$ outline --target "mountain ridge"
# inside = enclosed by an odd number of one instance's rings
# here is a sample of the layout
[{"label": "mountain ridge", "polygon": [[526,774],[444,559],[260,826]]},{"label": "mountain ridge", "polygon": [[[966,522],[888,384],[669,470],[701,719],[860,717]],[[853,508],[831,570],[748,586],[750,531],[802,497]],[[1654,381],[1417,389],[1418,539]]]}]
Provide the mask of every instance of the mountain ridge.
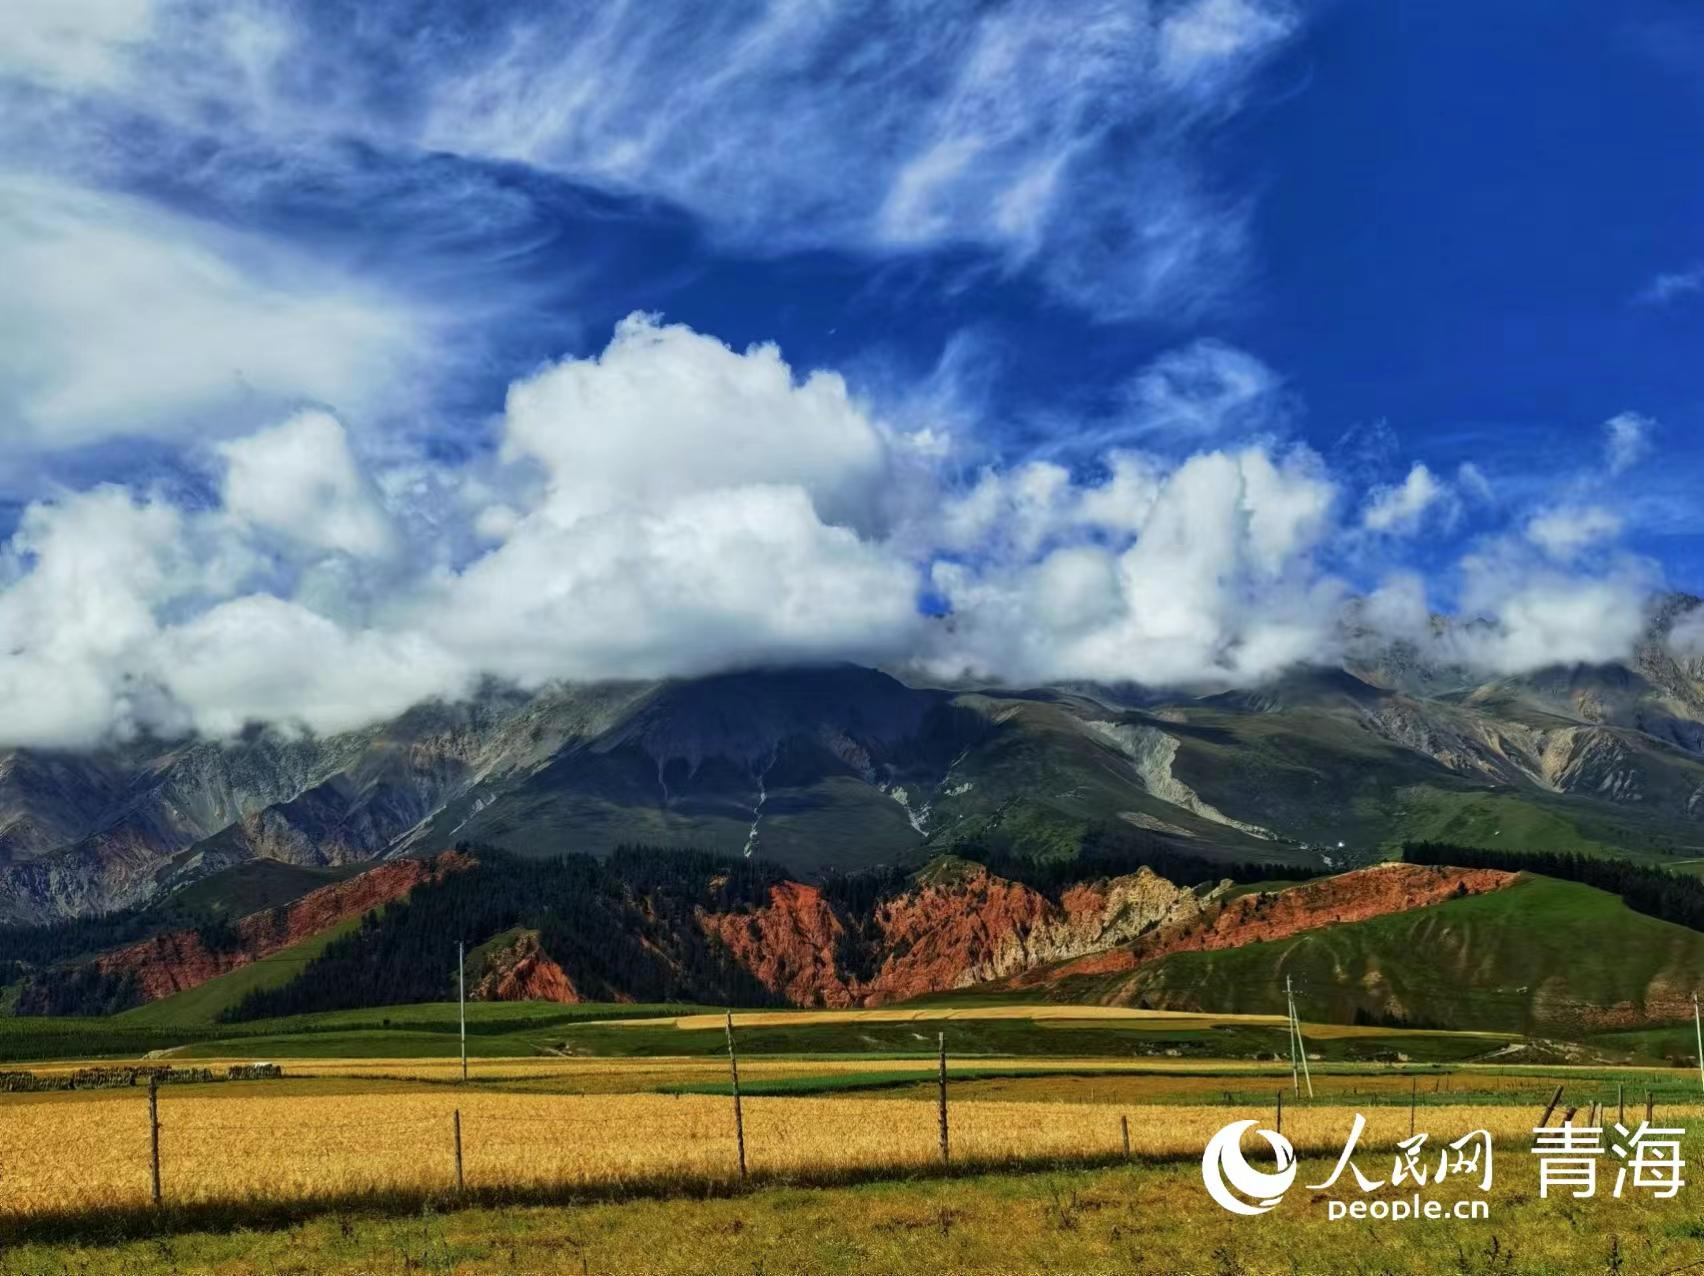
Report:
[{"label": "mountain ridge", "polygon": [[1571,847],[1653,856],[1704,849],[1704,657],[1673,651],[1667,638],[1698,601],[1678,596],[1663,607],[1628,661],[1477,680],[1389,646],[1330,668],[1303,669],[1251,690],[1169,694],[1138,688],[975,689],[916,686],[856,665],[757,670],[697,678],[548,687],[530,694],[493,686],[467,702],[422,704],[389,722],[323,739],[257,729],[231,741],[135,742],[88,754],[0,749],[0,920],[22,923],[103,912],[148,900],[234,865],[263,858],[301,866],[341,866],[429,852],[464,838],[542,856],[637,843],[705,846],[779,859],[801,876],[911,861],[963,845],[1066,858],[1114,823],[1204,854],[1328,868],[1369,861],[1406,838]]}]

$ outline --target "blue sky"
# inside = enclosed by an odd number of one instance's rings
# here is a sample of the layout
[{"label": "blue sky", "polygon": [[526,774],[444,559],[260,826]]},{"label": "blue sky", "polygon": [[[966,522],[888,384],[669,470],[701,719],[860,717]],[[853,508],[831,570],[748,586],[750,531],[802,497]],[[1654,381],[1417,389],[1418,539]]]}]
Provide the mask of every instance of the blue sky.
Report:
[{"label": "blue sky", "polygon": [[[1704,327],[1704,16],[1683,3],[1436,5],[1225,0],[675,5],[205,4],[171,0],[28,0],[0,60],[0,267],[14,281],[0,307],[0,485],[1,702],[52,676],[73,690],[25,713],[18,740],[77,743],[141,727],[223,731],[254,717],[336,728],[491,674],[524,682],[846,656],[942,676],[1246,682],[1341,652],[1345,606],[1390,638],[1416,639],[1428,609],[1487,619],[1495,647],[1443,653],[1500,672],[1623,653],[1656,591],[1703,587]],[[420,676],[320,687],[299,706],[290,682],[215,654],[258,630],[356,670],[406,661]],[[715,560],[682,561],[672,536],[703,527]]]}]

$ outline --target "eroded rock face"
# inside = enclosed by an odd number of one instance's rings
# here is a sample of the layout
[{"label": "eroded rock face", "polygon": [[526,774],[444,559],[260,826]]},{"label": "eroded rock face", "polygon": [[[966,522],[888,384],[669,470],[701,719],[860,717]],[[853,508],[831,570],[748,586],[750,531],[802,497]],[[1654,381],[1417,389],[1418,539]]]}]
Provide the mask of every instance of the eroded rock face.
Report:
[{"label": "eroded rock face", "polygon": [[485,971],[475,987],[469,990],[469,999],[484,1001],[548,1001],[573,1005],[584,1000],[563,968],[541,948],[538,933],[529,931],[518,936],[512,945],[488,957]]},{"label": "eroded rock face", "polygon": [[1173,953],[1218,950],[1285,938],[1309,930],[1355,922],[1441,903],[1458,896],[1484,893],[1512,884],[1517,874],[1496,870],[1388,863],[1280,890],[1246,894],[1196,915],[1156,928],[1127,946],[1112,948],[1012,981],[1021,986],[1077,976],[1124,972]]},{"label": "eroded rock face", "polygon": [[196,929],[164,933],[97,958],[96,966],[105,975],[133,974],[143,1002],[153,1001],[190,988],[307,939],[335,925],[401,898],[421,883],[472,866],[473,858],[456,852],[446,852],[430,860],[406,859],[390,862],[346,881],[320,888],[282,907],[253,914],[235,923],[232,943],[212,949]]},{"label": "eroded rock face", "polygon": [[843,1008],[859,1004],[854,986],[841,964],[849,936],[846,925],[816,887],[784,881],[771,888],[768,904],[744,914],[718,914],[699,910],[699,923],[708,934],[721,942],[738,963],[753,974],[766,987],[794,1005]]},{"label": "eroded rock face", "polygon": [[1211,821],[1238,829],[1258,838],[1271,838],[1271,833],[1261,826],[1232,818],[1208,803],[1172,772],[1179,745],[1177,738],[1149,725],[1092,721],[1088,725],[1122,751],[1129,758],[1147,790],[1155,796]]},{"label": "eroded rock face", "polygon": [[1129,876],[1072,886],[1057,904],[1025,885],[994,876],[978,865],[880,902],[867,927],[849,926],[816,888],[789,882],[772,887],[768,904],[744,914],[700,913],[700,924],[766,987],[796,1006],[875,1006],[997,979],[1129,941],[1156,926],[1198,915],[1225,887],[1202,894],[1175,885],[1144,868]]}]

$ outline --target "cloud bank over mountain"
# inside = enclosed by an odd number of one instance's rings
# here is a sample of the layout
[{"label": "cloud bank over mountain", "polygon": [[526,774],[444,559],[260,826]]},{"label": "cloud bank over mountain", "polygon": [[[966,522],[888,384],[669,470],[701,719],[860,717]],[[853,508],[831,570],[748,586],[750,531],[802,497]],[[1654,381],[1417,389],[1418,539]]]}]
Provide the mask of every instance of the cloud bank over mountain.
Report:
[{"label": "cloud bank over mountain", "polygon": [[[144,732],[230,734],[255,721],[333,732],[498,678],[523,685],[849,658],[937,679],[1249,685],[1364,642],[1407,641],[1429,658],[1500,673],[1626,654],[1664,580],[1649,533],[1703,534],[1684,467],[1662,466],[1687,428],[1630,373],[1569,423],[1499,432],[1456,408],[1415,410],[1415,447],[1373,414],[1313,409],[1322,385],[1382,384],[1409,365],[1448,369],[1427,379],[1520,397],[1536,362],[1476,378],[1429,353],[1409,357],[1403,319],[1339,304],[1341,291],[1404,263],[1346,258],[1320,278],[1306,268],[1366,239],[1310,229],[1351,204],[1328,178],[1349,173],[1358,194],[1409,187],[1359,178],[1370,157],[1358,122],[1337,173],[1314,145],[1266,172],[1261,113],[1378,48],[1305,50],[1319,7],[1287,0],[988,0],[478,5],[432,0],[352,8],[325,0],[25,0],[11,9],[0,69],[0,744],[85,746]],[[1268,197],[1287,202],[1271,231],[1309,230],[1291,286],[1334,313],[1249,336],[1274,284],[1257,222]],[[1687,276],[1674,274],[1644,306],[1614,305],[1646,326],[1684,319]],[[1344,350],[1301,386],[1291,328]]]},{"label": "cloud bank over mountain", "polygon": [[[327,732],[382,718],[426,698],[463,696],[489,676],[531,687],[555,680],[690,674],[758,664],[853,659],[944,677],[1031,683],[1077,678],[1165,685],[1250,685],[1293,666],[1341,658],[1356,578],[1377,582],[1357,622],[1450,659],[1501,672],[1623,656],[1643,629],[1645,601],[1661,581],[1654,565],[1621,550],[1601,510],[1550,510],[1484,538],[1452,570],[1462,612],[1487,623],[1441,631],[1430,621],[1434,600],[1388,536],[1368,540],[1369,510],[1403,508],[1380,531],[1420,517],[1437,499],[1431,484],[1357,494],[1312,449],[1276,434],[1167,453],[1119,448],[1068,466],[1048,460],[963,467],[975,443],[915,422],[898,425],[831,371],[797,372],[773,344],[737,351],[690,328],[634,313],[595,357],[562,359],[511,386],[496,455],[458,464],[363,465],[334,416],[306,411],[218,447],[208,462],[212,501],[195,507],[162,492],[102,486],[32,503],[0,559],[0,699],[9,744],[85,745],[139,731],[229,734],[256,720]],[[1181,411],[1174,395],[1152,408],[1164,420]]]}]

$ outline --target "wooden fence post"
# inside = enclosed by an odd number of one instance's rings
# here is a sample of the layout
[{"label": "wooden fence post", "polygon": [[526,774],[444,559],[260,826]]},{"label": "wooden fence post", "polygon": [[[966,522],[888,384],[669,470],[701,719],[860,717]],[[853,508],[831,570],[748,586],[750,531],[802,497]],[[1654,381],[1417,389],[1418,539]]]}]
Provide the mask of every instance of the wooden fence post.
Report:
[{"label": "wooden fence post", "polygon": [[950,1154],[947,1097],[947,1059],[944,1030],[938,1034],[939,1058],[939,1135],[942,1160],[944,1165],[950,1165]]},{"label": "wooden fence post", "polygon": [[1652,1090],[1647,1086],[1646,1095],[1646,1102],[1645,1121],[1647,1125],[1651,1122],[1653,1115],[1654,1099]]},{"label": "wooden fence post", "polygon": [[1556,1088],[1539,1123],[1540,1128],[1548,1127],[1550,1118],[1561,1100],[1563,1090],[1563,1086],[1559,1084]]},{"label": "wooden fence post", "polygon": [[1127,1162],[1130,1158],[1130,1141],[1128,1115],[1121,1115],[1121,1124],[1123,1155]]},{"label": "wooden fence post", "polygon": [[1276,1092],[1276,1133],[1282,1133],[1283,1110],[1283,1095],[1281,1089]]},{"label": "wooden fence post", "polygon": [[1416,1121],[1417,1089],[1417,1077],[1411,1077],[1410,1131],[1410,1136],[1414,1136]]},{"label": "wooden fence post", "polygon": [[743,1184],[747,1176],[746,1152],[743,1130],[743,1116],[731,1008],[726,1015],[726,1031],[735,1122],[739,1178]]},{"label": "wooden fence post", "polygon": [[456,1189],[458,1196],[464,1192],[465,1186],[463,1161],[462,1126],[460,1110],[456,1108],[453,1115],[454,1147],[454,1162]]},{"label": "wooden fence post", "polygon": [[159,1137],[160,1127],[158,1117],[158,1077],[150,1074],[148,1096],[150,1131],[151,1180],[151,1198],[153,1206],[158,1207],[162,1204],[162,1192]]},{"label": "wooden fence post", "polygon": [[1618,1082],[1617,1093],[1618,1091],[1618,1124],[1625,1125],[1624,1082]]}]

